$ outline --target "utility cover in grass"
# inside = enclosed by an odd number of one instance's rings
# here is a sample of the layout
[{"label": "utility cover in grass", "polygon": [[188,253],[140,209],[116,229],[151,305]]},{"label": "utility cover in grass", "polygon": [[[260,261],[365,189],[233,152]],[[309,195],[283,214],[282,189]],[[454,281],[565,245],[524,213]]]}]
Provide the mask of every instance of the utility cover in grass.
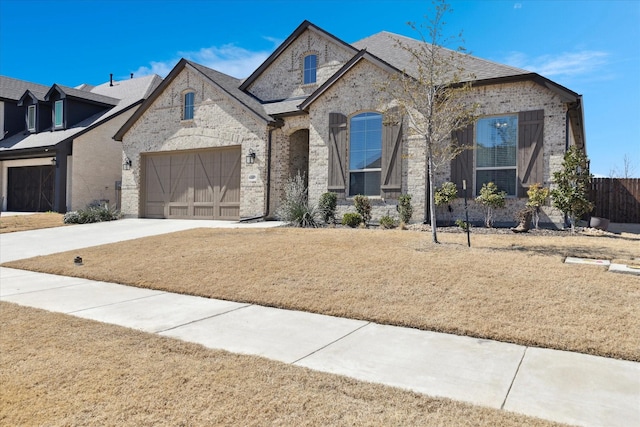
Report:
[{"label": "utility cover in grass", "polygon": [[631,264],[627,265],[621,264],[611,264],[608,270],[608,271],[612,272],[625,273],[632,274],[640,276],[640,263],[635,263],[637,264]]},{"label": "utility cover in grass", "polygon": [[565,259],[565,263],[576,264],[581,264],[598,265],[609,266],[611,261],[607,260],[591,259],[572,257],[568,257]]}]

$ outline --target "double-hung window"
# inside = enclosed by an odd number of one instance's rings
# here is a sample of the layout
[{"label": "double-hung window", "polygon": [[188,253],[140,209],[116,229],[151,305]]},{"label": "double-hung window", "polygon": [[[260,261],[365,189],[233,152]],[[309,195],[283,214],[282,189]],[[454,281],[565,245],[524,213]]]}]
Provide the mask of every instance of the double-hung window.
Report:
[{"label": "double-hung window", "polygon": [[59,128],[63,126],[63,101],[61,100],[57,100],[54,104],[54,126],[55,128]]},{"label": "double-hung window", "polygon": [[188,92],[184,94],[183,101],[183,120],[193,120],[194,116],[194,110],[195,92]]},{"label": "double-hung window", "polygon": [[313,54],[304,57],[303,66],[303,84],[311,84],[316,82],[317,58],[317,56]]},{"label": "double-hung window", "polygon": [[482,118],[478,120],[476,128],[476,165],[475,190],[478,195],[482,185],[493,181],[500,190],[506,191],[507,195],[515,196],[517,187],[517,172],[518,120],[518,115],[508,115],[504,116]]},{"label": "double-hung window", "polygon": [[351,118],[349,129],[349,195],[359,195],[376,196],[380,195],[381,185],[382,130],[382,115],[378,113],[362,113]]},{"label": "double-hung window", "polygon": [[30,131],[35,131],[36,129],[36,106],[34,105],[29,105],[27,108],[27,129]]}]

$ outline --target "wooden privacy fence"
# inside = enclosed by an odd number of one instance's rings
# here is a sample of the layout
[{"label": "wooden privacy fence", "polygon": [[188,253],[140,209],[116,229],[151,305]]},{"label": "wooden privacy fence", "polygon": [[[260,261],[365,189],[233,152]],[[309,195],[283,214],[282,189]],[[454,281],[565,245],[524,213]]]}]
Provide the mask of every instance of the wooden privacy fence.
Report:
[{"label": "wooden privacy fence", "polygon": [[607,218],[612,222],[625,223],[640,223],[640,178],[623,179],[611,178],[593,178],[591,184],[590,199],[595,205],[594,209],[591,213],[592,216]]}]

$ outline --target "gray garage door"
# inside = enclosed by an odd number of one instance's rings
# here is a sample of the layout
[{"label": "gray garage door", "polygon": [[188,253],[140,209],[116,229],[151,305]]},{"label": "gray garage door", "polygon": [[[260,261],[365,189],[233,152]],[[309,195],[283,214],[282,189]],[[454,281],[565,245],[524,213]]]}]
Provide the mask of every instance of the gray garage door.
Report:
[{"label": "gray garage door", "polygon": [[144,216],[150,218],[216,219],[236,220],[240,217],[240,167],[241,151],[239,146],[230,148],[172,153],[147,154],[143,156],[143,184]]}]

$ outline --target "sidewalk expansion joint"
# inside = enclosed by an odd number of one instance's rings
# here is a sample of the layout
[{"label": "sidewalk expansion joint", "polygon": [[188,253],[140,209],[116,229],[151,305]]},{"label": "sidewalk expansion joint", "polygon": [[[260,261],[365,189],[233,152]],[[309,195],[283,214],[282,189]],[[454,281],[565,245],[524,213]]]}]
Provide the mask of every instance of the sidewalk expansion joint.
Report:
[{"label": "sidewalk expansion joint", "polygon": [[161,334],[165,332],[173,330],[184,326],[196,323],[224,315],[230,313],[253,306],[253,304],[247,304],[242,306],[231,309],[223,312],[193,320],[188,322],[165,329],[156,331],[153,333],[157,334]]},{"label": "sidewalk expansion joint", "polygon": [[506,403],[510,393],[518,374],[524,359],[525,358],[528,347],[524,347],[524,350],[521,358],[519,362],[514,375],[501,406],[500,409],[504,409],[504,407]]},{"label": "sidewalk expansion joint", "polygon": [[340,337],[315,350],[308,354],[303,356],[289,364],[294,365],[304,359],[323,350],[339,341],[340,341],[358,331],[367,326],[373,322],[368,322],[363,325]]},{"label": "sidewalk expansion joint", "polygon": [[[160,295],[168,293],[163,291],[158,291],[158,293],[153,294],[125,300],[95,306],[91,307],[83,308],[78,310],[74,310],[69,312],[62,312],[66,314],[71,314],[80,313],[84,311],[90,310],[98,308],[107,307],[124,303],[132,301],[135,301],[154,297]],[[38,292],[37,290],[33,292]],[[84,284],[79,284],[82,285]],[[56,289],[58,288],[53,288]]]}]

